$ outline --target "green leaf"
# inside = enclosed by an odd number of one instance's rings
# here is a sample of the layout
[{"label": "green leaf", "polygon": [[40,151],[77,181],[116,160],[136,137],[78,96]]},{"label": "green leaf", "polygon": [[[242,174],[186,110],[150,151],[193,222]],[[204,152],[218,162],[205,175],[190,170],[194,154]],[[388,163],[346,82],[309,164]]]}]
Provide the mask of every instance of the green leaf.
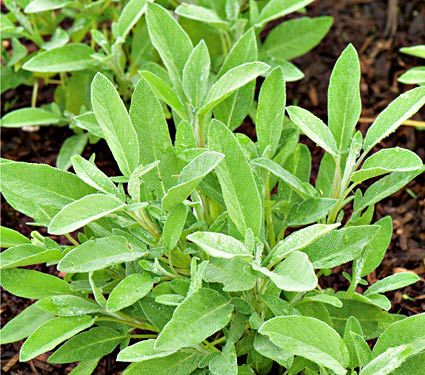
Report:
[{"label": "green leaf", "polygon": [[383,139],[396,130],[404,121],[408,119],[420,109],[425,103],[425,86],[423,87],[418,87],[402,94],[389,104],[385,110],[380,113],[374,122],[369,128],[365,137],[364,144],[365,153],[369,151]]},{"label": "green leaf", "polygon": [[268,74],[261,87],[259,97],[255,124],[260,154],[263,153],[266,147],[270,145],[270,155],[273,156],[278,148],[281,133],[283,126],[283,122],[285,111],[286,96],[285,83],[283,77],[283,72],[281,68],[275,68]]},{"label": "green leaf", "polygon": [[366,296],[374,294],[384,293],[390,291],[403,288],[407,286],[415,283],[420,280],[419,276],[413,273],[407,272],[400,272],[402,273],[397,273],[387,277],[381,280],[379,280],[368,288],[364,294]]},{"label": "green leaf", "polygon": [[349,352],[350,356],[350,368],[362,367],[371,360],[371,350],[363,337],[363,332],[360,324],[358,320],[354,317],[349,317],[345,326],[343,338]]},{"label": "green leaf", "polygon": [[234,345],[231,350],[227,349],[219,353],[212,358],[209,364],[209,370],[212,375],[220,375],[224,374],[229,375],[238,375],[238,367],[237,356]]},{"label": "green leaf", "polygon": [[114,196],[99,193],[88,195],[63,207],[53,218],[48,227],[48,233],[53,234],[60,235],[72,232],[84,226],[89,223],[112,213],[119,210],[125,206],[123,202]]},{"label": "green leaf", "polygon": [[81,317],[59,317],[48,321],[39,326],[28,338],[24,343],[20,351],[20,361],[25,362],[34,358],[41,354],[51,350],[64,341],[70,338],[76,334],[88,328],[93,325],[95,319],[89,316],[83,316]]},{"label": "green leaf", "polygon": [[29,14],[33,13],[44,12],[45,11],[59,9],[64,7],[70,3],[73,3],[69,0],[33,0],[29,2],[29,3],[25,8],[25,13],[29,13]]},{"label": "green leaf", "polygon": [[258,270],[270,278],[270,279],[279,289],[287,291],[303,292],[313,290],[317,285],[318,281],[311,262],[309,260],[306,254],[298,251],[294,251],[287,256],[272,272],[265,268],[261,267]]},{"label": "green leaf", "polygon": [[232,258],[219,258],[211,259],[205,271],[203,278],[206,282],[220,283],[224,284],[223,291],[230,292],[236,292],[249,290],[253,288],[256,284],[258,277],[256,273],[252,268],[250,263],[244,259],[236,257]]},{"label": "green leaf", "polygon": [[30,244],[31,242],[30,240],[20,233],[10,228],[0,226],[0,247],[5,248],[12,247],[17,245],[26,244]]},{"label": "green leaf", "polygon": [[162,358],[154,358],[130,365],[123,373],[123,375],[171,375],[169,374],[178,375],[186,375],[190,374],[197,369],[199,362],[204,356],[197,352],[185,352],[181,351]]},{"label": "green leaf", "polygon": [[289,115],[292,121],[300,128],[303,133],[327,152],[336,158],[338,155],[338,147],[334,138],[330,130],[324,122],[310,112],[302,108],[294,106],[290,106],[286,108]]},{"label": "green leaf", "polygon": [[320,198],[313,198],[302,201],[300,204],[295,204],[291,209],[289,213],[288,222],[288,226],[298,226],[310,224],[316,222],[325,217],[336,203],[336,199]]},{"label": "green leaf", "polygon": [[197,110],[203,102],[208,90],[210,66],[211,64],[208,49],[203,39],[193,50],[188,59],[184,67],[183,74],[183,89],[193,109]]},{"label": "green leaf", "polygon": [[380,227],[376,235],[365,249],[362,257],[364,258],[363,262],[363,267],[361,273],[361,277],[366,276],[378,267],[381,263],[384,257],[386,251],[388,247],[391,242],[393,230],[392,225],[392,219],[390,216],[386,216],[373,224]]},{"label": "green leaf", "polygon": [[88,131],[88,132],[97,137],[101,138],[105,138],[105,137],[101,128],[97,121],[94,113],[92,112],[88,112],[74,117],[75,122],[78,127]]},{"label": "green leaf", "polygon": [[360,69],[360,62],[355,48],[351,44],[342,52],[335,65],[330,80],[328,94],[328,124],[336,142],[340,154],[345,152],[349,149],[355,128],[361,113],[360,80],[361,76]]},{"label": "green leaf", "polygon": [[175,13],[182,17],[217,26],[224,27],[228,26],[228,24],[225,20],[221,19],[215,11],[211,9],[204,7],[192,4],[183,3],[175,9]]},{"label": "green leaf", "polygon": [[149,4],[146,19],[149,33],[152,44],[158,52],[164,64],[167,69],[174,84],[180,82],[185,64],[191,53],[193,48],[192,42],[184,30],[170,14],[167,10],[160,6],[155,4]]},{"label": "green leaf", "polygon": [[182,204],[179,204],[172,209],[169,214],[163,228],[163,236],[164,242],[167,248],[171,250],[175,248],[182,234],[186,221],[188,214],[188,210],[186,206]]},{"label": "green leaf", "polygon": [[175,309],[172,319],[168,322],[161,332],[156,341],[155,348],[166,350],[176,350],[198,344],[213,334],[226,326],[230,320],[233,307],[226,298],[216,291],[211,289],[201,288],[190,296]]},{"label": "green leaf", "polygon": [[81,333],[73,337],[53,353],[48,359],[48,363],[67,363],[92,360],[102,357],[112,352],[115,348],[126,335],[113,329],[105,327],[95,327],[86,332]]},{"label": "green leaf", "polygon": [[158,160],[161,162],[156,169],[158,174],[151,173],[145,176],[145,181],[148,187],[154,191],[158,197],[162,197],[167,189],[175,184],[176,176],[178,173],[178,161],[172,144],[167,125],[161,104],[155,96],[146,81],[140,79],[133,94],[130,109],[130,116],[137,131],[140,147],[140,163],[145,166]]},{"label": "green leaf", "polygon": [[242,242],[239,241],[233,237],[221,233],[209,232],[196,232],[187,236],[187,239],[195,243],[204,251],[208,254],[213,257],[230,259],[238,256],[241,257],[252,257],[252,255]]},{"label": "green leaf", "polygon": [[423,166],[421,169],[410,172],[394,172],[386,176],[375,182],[367,189],[356,210],[358,213],[367,207],[376,203],[396,192],[406,185],[417,176],[421,174],[425,169]]},{"label": "green leaf", "polygon": [[108,78],[101,73],[97,73],[92,82],[91,87],[91,101],[94,113],[110,149],[118,165],[120,170],[125,176],[129,176],[139,163],[139,143],[136,131],[124,104],[115,88]]},{"label": "green leaf", "polygon": [[341,224],[337,223],[338,224],[316,224],[299,230],[291,234],[283,240],[278,243],[271,251],[269,256],[266,259],[270,267],[281,261],[286,256],[295,251],[299,251],[312,244],[319,239],[338,227]]},{"label": "green leaf", "polygon": [[147,4],[150,0],[130,0],[125,6],[122,10],[117,23],[117,33],[119,37],[125,39],[131,30],[143,15],[147,8]]},{"label": "green leaf", "polygon": [[257,334],[254,339],[254,348],[257,352],[266,357],[271,359],[276,362],[285,367],[291,367],[287,365],[292,357],[292,355],[284,349],[274,344],[265,336]]},{"label": "green leaf", "polygon": [[77,366],[75,366],[69,374],[70,375],[91,375],[95,370],[96,369],[101,358],[97,358],[97,359],[85,361],[80,362]]},{"label": "green leaf", "polygon": [[423,66],[418,66],[420,67],[416,67],[409,69],[398,78],[398,81],[405,84],[416,84],[423,85],[425,82],[425,67]]},{"label": "green leaf", "polygon": [[228,214],[242,236],[244,236],[247,229],[251,229],[256,237],[260,236],[263,220],[263,213],[262,202],[253,173],[244,155],[242,148],[233,133],[223,124],[217,121],[213,120],[210,125],[208,136],[208,147],[225,155],[225,159],[217,166],[216,171],[222,191]]},{"label": "green leaf", "polygon": [[132,173],[128,181],[127,189],[128,193],[131,197],[133,202],[139,203],[141,198],[141,190],[142,178],[146,178],[147,174],[157,168],[161,161],[156,161],[147,165],[139,165]]},{"label": "green leaf", "polygon": [[268,336],[274,344],[294,355],[299,355],[319,365],[330,369],[337,374],[346,374],[345,368],[348,363],[348,351],[342,339],[335,330],[325,323],[317,319],[304,316],[287,316],[285,317],[276,317],[265,322],[260,328],[259,333]]},{"label": "green leaf", "polygon": [[23,108],[21,109],[15,110],[8,113],[2,117],[0,126],[6,128],[18,128],[28,126],[42,126],[58,124],[61,120],[61,116],[56,113],[51,112],[40,108]]},{"label": "green leaf", "polygon": [[377,152],[364,161],[361,169],[353,173],[352,177],[352,181],[359,183],[367,179],[391,172],[408,172],[420,169],[423,165],[421,158],[413,152],[409,150],[397,147],[384,149]]},{"label": "green leaf", "polygon": [[43,247],[38,246],[30,244],[22,244],[10,248],[1,252],[0,255],[0,269],[12,268],[13,267],[18,267],[36,264],[56,261],[61,259],[62,255],[58,249],[53,249],[47,250]]},{"label": "green leaf", "polygon": [[88,135],[85,133],[82,134],[74,135],[66,139],[62,145],[59,151],[56,162],[56,167],[60,169],[67,170],[72,166],[71,157],[75,155],[81,155],[88,141]]},{"label": "green leaf", "polygon": [[47,225],[53,216],[65,205],[84,196],[96,192],[83,182],[76,176],[70,173],[42,164],[34,164],[19,162],[8,162],[0,164],[1,176],[1,190],[6,200],[12,207],[28,216],[32,217],[37,223]]},{"label": "green leaf", "polygon": [[117,357],[117,361],[126,362],[141,362],[156,358],[160,358],[169,356],[173,354],[175,350],[160,350],[155,348],[155,339],[150,339],[148,340],[144,340],[132,345],[125,348],[119,353]]},{"label": "green leaf", "polygon": [[215,169],[223,159],[224,155],[218,152],[210,151],[206,151],[196,157],[187,165],[183,168],[180,174],[176,185],[170,188],[162,200],[162,204],[165,209],[170,210],[185,200],[196,188],[205,176]]},{"label": "green leaf", "polygon": [[41,310],[37,307],[38,303],[35,303],[26,308],[3,326],[0,331],[0,341],[1,345],[7,344],[21,340],[27,337],[40,325],[54,317],[53,315],[45,312]]},{"label": "green leaf", "polygon": [[261,11],[258,18],[255,21],[255,27],[261,27],[270,21],[284,16],[297,11],[314,1],[315,0],[289,0],[285,1],[277,0],[270,0],[264,7]]},{"label": "green leaf", "polygon": [[181,102],[181,100],[171,85],[160,77],[149,71],[146,70],[138,72],[141,76],[149,85],[156,97],[164,102],[169,106],[183,119],[187,119],[187,110]]},{"label": "green leaf", "polygon": [[37,305],[39,309],[51,314],[59,316],[79,316],[99,312],[100,310],[99,306],[95,303],[87,300],[83,298],[71,295],[54,295],[43,298],[39,301]]},{"label": "green leaf", "polygon": [[133,274],[128,276],[124,279],[120,281],[116,287],[112,290],[107,301],[106,307],[108,310],[113,312],[121,310],[127,307],[132,305],[140,299],[147,295],[152,288],[153,287],[153,283],[152,279],[148,273],[144,273],[142,274]]},{"label": "green leaf", "polygon": [[7,269],[1,271],[1,284],[4,289],[16,296],[31,299],[39,299],[48,296],[55,295],[70,294],[69,284],[65,281],[55,276],[32,270],[22,269],[16,268],[18,269]]},{"label": "green leaf", "polygon": [[89,69],[94,69],[96,65],[96,61],[91,56],[94,52],[87,44],[72,43],[71,44],[67,44],[61,47],[38,53],[24,64],[22,68],[29,71],[41,73],[55,73],[79,71]]},{"label": "green leaf", "polygon": [[408,47],[404,47],[400,49],[400,52],[413,56],[419,57],[420,58],[425,59],[425,45],[421,44],[423,45],[419,45]]},{"label": "green leaf", "polygon": [[366,247],[373,239],[380,229],[377,225],[365,225],[363,226],[359,226],[347,227],[340,230],[334,230],[302,250],[310,257],[315,269],[331,268],[348,262],[358,257],[363,252]]},{"label": "green leaf", "polygon": [[121,236],[111,236],[88,241],[68,252],[60,262],[57,267],[60,271],[71,273],[75,273],[90,272],[106,268],[116,264],[133,261],[144,256],[144,253],[129,248],[126,238]]},{"label": "green leaf", "polygon": [[304,17],[288,20],[276,26],[269,32],[261,49],[261,53],[281,58],[286,60],[290,60],[303,55],[318,45],[327,33],[332,25],[333,18],[328,16],[324,16],[314,18]]},{"label": "green leaf", "polygon": [[97,168],[95,164],[85,159],[79,155],[76,155],[71,158],[72,166],[75,172],[80,179],[95,189],[104,193],[117,195],[118,191],[114,183],[109,179],[107,175]]},{"label": "green leaf", "polygon": [[307,185],[296,176],[293,175],[289,172],[280,166],[279,164],[272,160],[264,158],[259,158],[251,161],[252,164],[263,168],[270,172],[288,185],[292,189],[302,197],[307,198],[311,197],[314,190],[311,186]]},{"label": "green leaf", "polygon": [[40,46],[45,50],[51,50],[63,46],[69,42],[70,37],[66,31],[59,27],[54,32],[50,40],[46,42],[45,42]]},{"label": "green leaf", "polygon": [[231,69],[224,74],[213,85],[209,91],[204,104],[199,111],[200,114],[205,114],[209,112],[238,89],[244,86],[248,83],[254,80],[259,76],[263,74],[269,69],[269,65],[258,61],[256,62],[248,62]]}]

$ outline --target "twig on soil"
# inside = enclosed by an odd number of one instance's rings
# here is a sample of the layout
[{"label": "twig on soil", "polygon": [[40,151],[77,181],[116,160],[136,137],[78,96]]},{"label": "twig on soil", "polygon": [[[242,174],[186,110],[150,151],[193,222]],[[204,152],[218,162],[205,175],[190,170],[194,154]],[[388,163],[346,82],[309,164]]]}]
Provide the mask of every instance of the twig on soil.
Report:
[{"label": "twig on soil", "polygon": [[[425,121],[409,120],[407,120],[403,122],[402,125],[409,126],[417,127],[421,128],[425,128]],[[373,123],[375,120],[375,118],[364,117],[360,117],[359,122],[362,123]]]}]

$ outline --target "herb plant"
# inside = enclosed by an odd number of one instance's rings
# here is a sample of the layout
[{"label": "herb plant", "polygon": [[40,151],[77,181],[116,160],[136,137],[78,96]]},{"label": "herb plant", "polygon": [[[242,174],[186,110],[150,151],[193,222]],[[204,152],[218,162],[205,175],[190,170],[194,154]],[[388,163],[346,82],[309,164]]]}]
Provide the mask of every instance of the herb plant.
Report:
[{"label": "herb plant", "polygon": [[[1,190],[8,204],[34,220],[32,225],[45,227],[50,235],[67,237],[69,244],[64,245],[34,230],[30,239],[2,226],[1,285],[12,294],[37,301],[2,328],[2,344],[25,339],[19,358],[24,362],[56,349],[48,358],[51,363],[79,363],[73,373],[91,373],[101,358],[119,348],[117,360],[130,363],[123,374],[217,374],[222,375],[283,373],[328,374],[421,374],[425,356],[425,314],[407,317],[389,312],[391,304],[385,293],[419,281],[417,274],[398,273],[369,285],[364,277],[378,267],[392,238],[392,221],[388,216],[372,224],[375,204],[395,192],[425,170],[421,159],[408,149],[389,148],[370,154],[374,147],[425,104],[425,87],[418,87],[399,96],[377,118],[364,137],[355,128],[361,111],[360,90],[360,64],[354,47],[348,46],[336,63],[330,80],[328,125],[301,107],[287,106],[283,69],[257,61],[257,42],[252,30],[247,31],[230,51],[216,76],[210,73],[210,55],[203,40],[194,47],[189,37],[169,13],[157,5],[148,5],[147,22],[150,37],[167,70],[170,84],[147,71],[140,73],[128,112],[114,84],[104,75],[98,72],[91,83],[91,105],[100,136],[106,140],[122,175],[109,177],[96,167],[94,156],[87,160],[78,155],[71,157],[74,174],[45,165],[1,160]],[[221,117],[218,108],[239,95],[240,89],[264,75],[255,112],[256,142],[233,131],[232,115]],[[351,263],[351,273],[343,273],[349,284],[347,290],[322,289],[318,281],[334,267]],[[301,132],[325,150],[316,184],[310,184],[311,154],[307,146],[298,142]],[[43,263],[55,265],[60,274],[56,276],[22,267]],[[164,109],[172,110],[177,135],[171,139]],[[374,182],[364,190],[363,181],[374,178]],[[252,100],[244,111],[252,113]],[[371,350],[367,341],[376,339]]]},{"label": "herb plant", "polygon": [[[131,0],[127,2],[95,1],[71,1],[9,0],[4,2],[10,12],[2,16],[2,38],[11,42],[12,50],[11,56],[2,48],[2,57],[6,64],[2,68],[2,92],[24,84],[33,86],[32,107],[19,109],[6,114],[1,121],[1,127],[17,127],[53,125],[62,126],[70,125],[76,134],[66,140],[58,156],[57,167],[67,170],[71,165],[70,156],[83,153],[87,142],[96,143],[100,135],[91,112],[89,85],[96,71],[101,71],[116,83],[119,93],[127,105],[140,71],[149,72],[149,77],[166,91],[171,83],[150,41],[144,16],[149,0]],[[215,74],[223,74],[223,62],[234,45],[248,29],[258,41],[265,27],[269,22],[293,12],[300,11],[314,0],[268,1],[217,0],[211,1],[200,0],[188,3],[176,1],[158,1],[164,5],[175,9],[176,15],[190,38],[190,45],[204,39],[211,58],[211,68]],[[282,66],[286,82],[301,79],[303,74],[290,60],[303,54],[315,47],[326,34],[332,23],[332,18],[326,16],[314,18],[304,17],[283,22],[273,28],[259,47],[258,53],[247,48],[245,57],[239,57],[246,62],[260,60],[274,66]],[[250,106],[254,93],[254,83],[250,82],[231,98],[215,109],[222,118],[232,112],[231,126],[237,126],[247,114],[246,108]],[[37,97],[41,82],[56,85],[54,102],[37,108]],[[24,44],[31,43],[37,50],[29,55]],[[228,60],[227,70],[240,63]],[[61,25],[72,20],[71,27],[64,29]],[[184,50],[182,56],[187,57]]]},{"label": "herb plant", "polygon": [[[398,80],[403,83],[408,84],[412,84],[425,85],[425,66],[419,66],[417,67],[411,68],[401,75]],[[407,47],[401,48],[400,51],[405,54],[413,56],[420,58],[425,59],[425,45],[416,45],[418,46]]]}]

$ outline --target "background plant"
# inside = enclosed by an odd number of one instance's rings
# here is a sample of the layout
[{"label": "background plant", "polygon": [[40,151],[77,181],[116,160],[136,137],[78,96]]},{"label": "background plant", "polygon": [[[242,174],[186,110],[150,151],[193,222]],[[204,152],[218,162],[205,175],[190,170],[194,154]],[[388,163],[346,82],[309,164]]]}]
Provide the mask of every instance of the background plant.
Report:
[{"label": "background plant", "polygon": [[[411,272],[392,275],[369,286],[364,277],[379,265],[393,235],[390,216],[372,224],[374,204],[401,188],[425,169],[420,159],[407,149],[391,148],[369,155],[373,147],[425,104],[425,87],[418,87],[398,97],[377,118],[364,136],[354,130],[360,113],[358,56],[350,45],[337,61],[330,81],[328,126],[305,109],[286,105],[283,71],[258,61],[240,62],[207,85],[209,55],[203,41],[194,47],[183,30],[160,6],[148,5],[147,22],[152,42],[163,60],[174,88],[162,91],[149,74],[144,72],[134,91],[128,112],[111,80],[99,72],[91,84],[92,113],[123,175],[108,178],[94,163],[79,156],[72,157],[74,174],[45,165],[2,160],[1,166],[1,190],[8,203],[54,235],[66,235],[71,245],[62,245],[34,231],[31,240],[10,229],[2,228],[2,277],[3,288],[17,296],[38,300],[3,328],[1,338],[3,343],[26,339],[19,358],[25,362],[62,344],[48,359],[53,363],[80,362],[76,371],[92,372],[100,358],[120,346],[119,361],[132,362],[125,374],[211,373],[215,374],[320,373],[344,374],[348,370],[359,369],[361,374],[419,373],[424,357],[424,314],[408,318],[388,312],[392,306],[384,293],[419,281]],[[260,90],[255,119],[257,142],[231,131],[230,125],[215,118],[215,108],[261,74],[266,76]],[[348,290],[322,290],[317,281],[332,268],[347,263],[352,264]],[[301,131],[326,151],[315,187],[310,184],[310,149],[297,141]],[[161,101],[180,113],[175,140],[171,140]],[[19,267],[39,263],[55,264],[63,278]],[[220,69],[247,49],[237,49],[238,42]],[[358,188],[361,181],[377,178],[366,190]],[[378,338],[371,351],[366,340]],[[362,284],[365,292],[359,294],[356,285]],[[249,31],[241,40],[251,39]],[[75,239],[70,233],[80,229]],[[285,108],[291,120],[284,119]],[[354,210],[346,209],[352,201]]]},{"label": "background plant", "polygon": [[[120,94],[127,105],[135,84],[139,78],[138,70],[150,71],[166,90],[170,82],[149,39],[144,14],[149,0],[113,1],[69,1],[47,2],[43,1],[9,0],[4,3],[10,12],[2,16],[2,38],[10,41],[13,50],[10,55],[3,47],[2,92],[25,84],[33,87],[32,106],[7,113],[2,120],[2,127],[15,127],[57,125],[70,125],[76,134],[65,141],[58,157],[57,166],[62,169],[70,168],[70,157],[75,154],[81,154],[87,142],[97,142],[99,134],[93,128],[91,118],[83,115],[91,109],[88,87],[96,71],[101,71],[116,83]],[[229,0],[225,1],[199,1],[188,4],[174,1],[157,1],[163,5],[172,8],[195,45],[203,38],[211,55],[211,67],[214,74],[220,74],[219,69],[231,48],[250,27],[258,42],[267,23],[293,12],[302,10],[313,1],[300,0],[287,2],[275,1],[250,1]],[[288,61],[307,52],[318,44],[332,25],[332,17],[302,18],[282,22],[273,29],[259,46],[259,56],[253,56],[249,49],[245,60],[251,61],[259,59],[273,65],[282,67],[287,81],[303,78],[303,73]],[[237,126],[248,113],[254,93],[254,84],[250,83],[239,92],[236,102],[232,99],[216,109],[222,116],[228,116],[234,104],[232,125]],[[41,82],[56,85],[54,101],[37,109],[37,98]],[[26,46],[29,42],[35,49],[29,56]],[[60,26],[70,22],[71,26],[65,29]]]}]

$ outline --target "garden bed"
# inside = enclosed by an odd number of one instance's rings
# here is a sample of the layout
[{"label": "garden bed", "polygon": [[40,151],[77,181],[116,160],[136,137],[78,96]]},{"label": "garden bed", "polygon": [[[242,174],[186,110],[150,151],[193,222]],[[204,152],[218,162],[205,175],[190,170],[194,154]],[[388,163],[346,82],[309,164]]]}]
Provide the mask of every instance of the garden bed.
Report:
[{"label": "garden bed", "polygon": [[[362,70],[361,90],[363,101],[362,118],[374,117],[400,92],[410,87],[397,83],[397,77],[408,68],[419,64],[415,58],[399,55],[399,47],[423,43],[425,36],[425,4],[419,13],[412,11],[419,8],[420,0],[400,3],[398,8],[391,8],[397,1],[371,1],[367,0],[337,1],[323,0],[315,2],[309,9],[309,16],[331,15],[335,18],[332,30],[318,47],[295,61],[305,74],[304,81],[287,84],[288,102],[296,101],[298,105],[310,110],[320,117],[326,120],[326,95],[329,76],[336,59],[349,42],[353,43],[359,52]],[[376,206],[376,219],[388,215],[392,215],[394,228],[391,245],[381,266],[369,276],[370,282],[387,276],[402,269],[412,271],[423,277],[425,273],[424,257],[425,253],[425,178],[423,174],[410,183],[407,188],[386,199]],[[54,165],[57,153],[65,138],[71,134],[70,130],[48,127],[36,132],[26,132],[15,129],[3,129],[2,134],[2,157],[9,159]],[[43,355],[27,363],[18,363],[19,343],[2,346],[2,368],[5,373],[18,374],[67,374],[73,366],[67,365],[51,365],[46,362],[47,356]],[[408,315],[417,314],[425,310],[425,293],[419,283],[388,295],[392,303],[392,312],[399,312]],[[425,132],[406,125],[381,143],[382,147],[399,146],[413,150],[425,161]],[[109,175],[118,174],[106,144],[102,141],[86,149],[84,157],[96,152],[99,168]],[[13,228],[26,235],[33,230],[24,223],[29,220],[2,202],[2,225]],[[29,303],[2,291],[2,325],[19,313]],[[14,97],[17,108],[30,105],[31,91],[22,87],[15,91],[4,95],[3,103]],[[331,275],[321,279],[322,287],[332,287],[335,291],[346,287],[346,281],[341,275],[340,269],[335,269]],[[125,367],[112,361],[113,355],[101,361],[97,374],[116,374]],[[313,154],[313,179],[317,172],[320,150],[316,148]],[[250,136],[255,137],[253,127],[247,122],[239,130]],[[48,102],[52,91],[46,86],[40,100]],[[415,119],[424,121],[424,113],[416,115]],[[361,128],[366,129],[368,124],[366,119]]]}]

